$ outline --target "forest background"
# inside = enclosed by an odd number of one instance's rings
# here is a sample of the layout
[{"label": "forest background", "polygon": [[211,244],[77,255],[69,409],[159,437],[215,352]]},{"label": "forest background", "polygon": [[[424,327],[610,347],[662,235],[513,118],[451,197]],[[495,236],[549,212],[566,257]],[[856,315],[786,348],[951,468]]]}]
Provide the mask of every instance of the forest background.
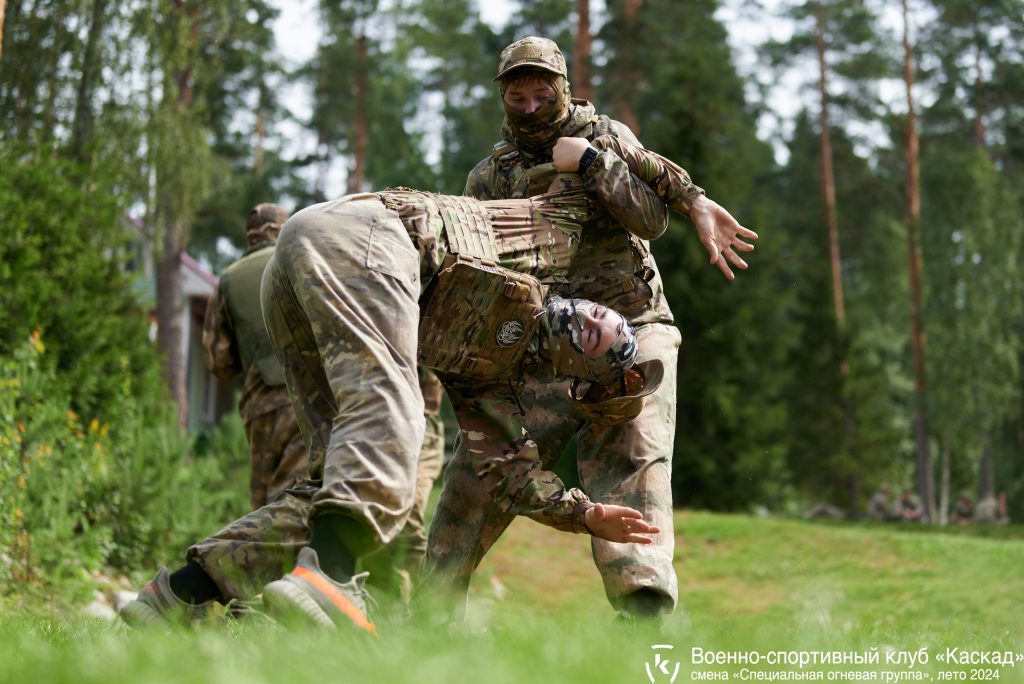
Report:
[{"label": "forest background", "polygon": [[[682,338],[673,486],[677,507],[794,514],[823,501],[857,514],[880,482],[915,490],[930,524],[944,524],[960,491],[979,498],[1005,492],[1012,520],[1024,518],[1024,388],[1019,368],[1024,350],[1024,21],[1023,0],[785,0],[766,7],[713,0],[612,0],[592,9],[586,0],[518,0],[504,26],[487,24],[472,0],[344,0],[309,5],[322,32],[309,60],[294,64],[274,43],[276,4],[262,0],[0,0],[0,201],[5,237],[0,247],[0,576],[0,593],[79,577],[107,565],[129,569],[230,519],[245,499],[244,444],[236,418],[202,436],[180,429],[184,387],[178,254],[185,249],[219,272],[243,247],[243,219],[255,203],[274,200],[293,210],[336,194],[401,185],[449,193],[461,193],[467,173],[497,142],[502,113],[493,78],[498,51],[513,39],[532,34],[555,38],[566,54],[574,93],[633,128],[645,145],[679,162],[710,195],[761,235],[750,268],[730,284],[710,265],[688,222],[679,218],[653,246]],[[747,31],[749,59],[741,65],[722,18],[765,17],[763,31]],[[155,262],[155,299],[139,293],[140,253]],[[287,98],[297,87],[308,93],[308,113]],[[786,112],[774,106],[779,91],[793,93]],[[158,325],[155,345],[149,338],[151,310]]]}]

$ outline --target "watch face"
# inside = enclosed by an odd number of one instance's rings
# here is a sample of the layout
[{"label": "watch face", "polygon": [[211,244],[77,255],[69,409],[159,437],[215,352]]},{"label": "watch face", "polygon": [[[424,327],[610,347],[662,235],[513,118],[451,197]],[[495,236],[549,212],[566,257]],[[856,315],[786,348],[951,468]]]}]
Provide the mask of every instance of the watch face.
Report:
[{"label": "watch face", "polygon": [[581,173],[592,164],[598,155],[597,151],[593,147],[588,147],[580,158],[579,169],[579,173]]}]

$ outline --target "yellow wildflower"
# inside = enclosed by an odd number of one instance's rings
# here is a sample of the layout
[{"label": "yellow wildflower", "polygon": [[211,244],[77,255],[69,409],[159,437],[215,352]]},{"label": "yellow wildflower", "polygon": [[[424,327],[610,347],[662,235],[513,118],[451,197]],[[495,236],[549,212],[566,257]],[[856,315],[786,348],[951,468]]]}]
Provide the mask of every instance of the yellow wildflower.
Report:
[{"label": "yellow wildflower", "polygon": [[37,353],[42,354],[45,350],[45,346],[41,338],[41,328],[37,327],[30,336],[30,342],[37,352]]}]

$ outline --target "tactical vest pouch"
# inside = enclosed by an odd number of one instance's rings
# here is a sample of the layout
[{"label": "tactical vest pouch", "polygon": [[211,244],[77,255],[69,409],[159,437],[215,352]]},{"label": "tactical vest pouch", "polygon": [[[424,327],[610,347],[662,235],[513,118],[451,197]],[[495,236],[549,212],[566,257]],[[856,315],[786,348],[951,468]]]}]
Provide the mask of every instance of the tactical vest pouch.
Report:
[{"label": "tactical vest pouch", "polygon": [[491,260],[463,255],[448,255],[425,305],[421,310],[419,329],[419,364],[443,373],[457,374],[462,381],[496,382],[514,378],[527,347],[537,332],[545,289],[537,278],[503,268]]},{"label": "tactical vest pouch", "polygon": [[524,172],[527,196],[531,197],[549,192],[552,183],[559,174],[555,167],[554,163],[544,163],[531,167]]}]

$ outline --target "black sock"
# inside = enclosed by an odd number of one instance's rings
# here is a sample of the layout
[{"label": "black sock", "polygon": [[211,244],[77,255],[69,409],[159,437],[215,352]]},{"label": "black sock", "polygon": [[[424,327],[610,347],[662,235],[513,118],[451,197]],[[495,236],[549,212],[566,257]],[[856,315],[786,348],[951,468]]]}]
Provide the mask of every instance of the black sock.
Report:
[{"label": "black sock", "polygon": [[332,579],[340,583],[347,582],[355,572],[356,562],[356,557],[342,540],[338,524],[343,517],[329,514],[319,516],[312,521],[312,531],[309,545],[316,551],[319,561],[321,570]]},{"label": "black sock", "polygon": [[189,561],[187,565],[181,568],[170,575],[170,586],[175,595],[182,600],[193,605],[197,605],[210,600],[215,600],[220,603],[225,603],[223,595],[214,581],[200,565],[194,561]]}]

